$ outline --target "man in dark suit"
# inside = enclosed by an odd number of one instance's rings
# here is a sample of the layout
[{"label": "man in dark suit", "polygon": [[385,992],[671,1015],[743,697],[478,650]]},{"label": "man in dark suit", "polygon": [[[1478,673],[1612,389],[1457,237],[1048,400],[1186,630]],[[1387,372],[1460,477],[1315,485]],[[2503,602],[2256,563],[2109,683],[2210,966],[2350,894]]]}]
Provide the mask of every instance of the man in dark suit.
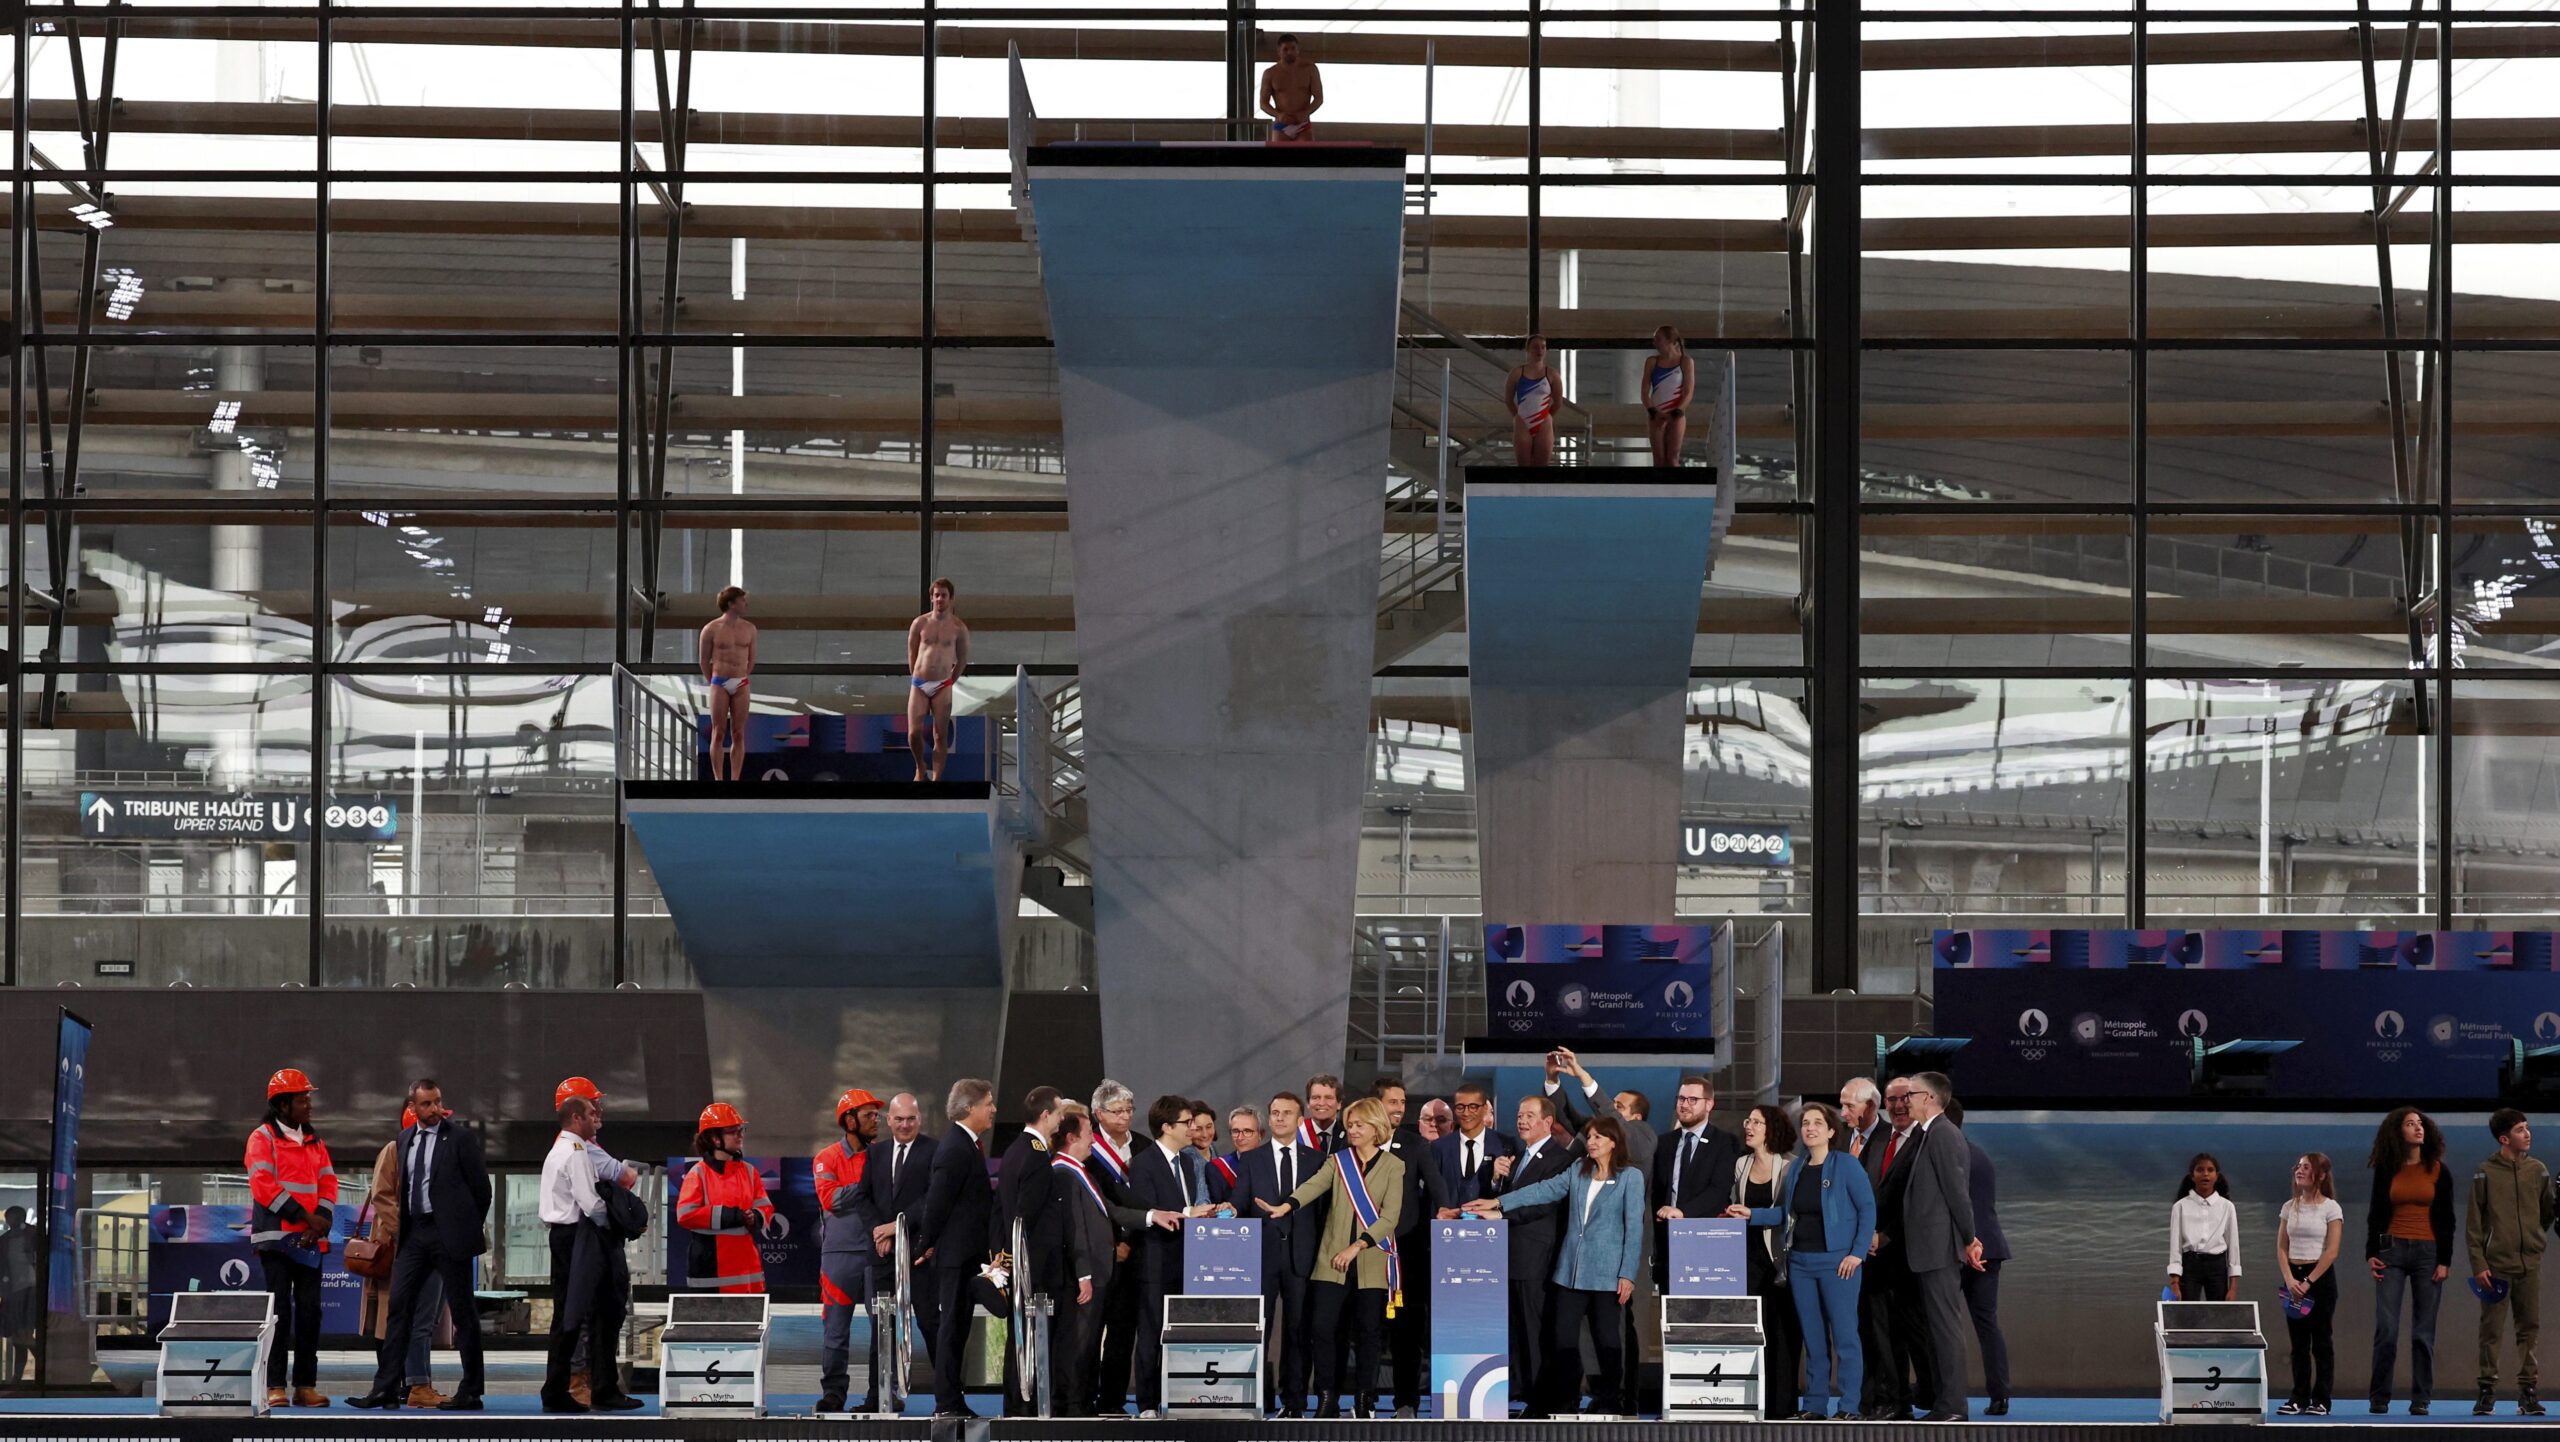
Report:
[{"label": "man in dark suit", "polygon": [[1054,1195],[1046,1214],[1048,1228],[1060,1236],[1062,1245],[1039,1252],[1039,1284],[1057,1301],[1052,1350],[1059,1376],[1055,1392],[1058,1416],[1090,1415],[1095,1371],[1099,1361],[1104,1308],[1123,1228],[1179,1228],[1182,1219],[1166,1211],[1149,1212],[1110,1204],[1088,1170],[1095,1134],[1090,1115],[1079,1109],[1059,1118],[1056,1156],[1049,1168]]},{"label": "man in dark suit", "polygon": [[[1049,1139],[1059,1122],[1061,1097],[1054,1087],[1034,1087],[1023,1102],[1025,1129],[1010,1141],[999,1167],[991,1252],[1011,1252],[1013,1297],[1017,1307],[1035,1292],[1046,1290],[1037,1274],[1036,1259],[1057,1257],[1064,1242],[1063,1229],[1053,1221],[1054,1180],[1050,1172]],[[1037,1400],[1026,1398],[1018,1367],[1019,1349],[1008,1345],[1004,1355],[1003,1411],[1006,1416],[1038,1416]],[[1023,1248],[1016,1252],[1013,1240],[1017,1221],[1025,1238]]]},{"label": "man in dark suit", "polygon": [[1910,1104],[1916,1123],[1900,1208],[1904,1252],[1922,1305],[1935,1373],[1925,1421],[1969,1421],[1964,1341],[1967,1319],[1959,1273],[1983,1266],[1983,1245],[1976,1231],[1970,1197],[1970,1150],[1959,1127],[1943,1115],[1953,1096],[1950,1080],[1940,1073],[1917,1074]]},{"label": "man in dark suit", "polygon": [[1668,1290],[1668,1222],[1683,1218],[1718,1218],[1733,1201],[1733,1178],[1742,1147],[1733,1135],[1710,1125],[1714,1102],[1713,1082],[1701,1074],[1681,1077],[1675,1096],[1675,1129],[1661,1136],[1646,1175],[1654,1221],[1651,1246],[1655,1284]]},{"label": "man in dark suit", "polygon": [[462,1369],[457,1391],[438,1410],[484,1411],[485,1376],[481,1334],[473,1299],[472,1260],[489,1250],[486,1221],[494,1194],[478,1136],[452,1121],[439,1084],[430,1077],[412,1082],[407,1099],[417,1123],[401,1132],[397,1154],[402,1213],[391,1284],[389,1311],[372,1390],[349,1405],[371,1409],[397,1408],[407,1395],[407,1349],[419,1293],[430,1275],[440,1279],[451,1309]]},{"label": "man in dark suit", "polygon": [[[1181,1291],[1183,1243],[1179,1228],[1169,1233],[1150,1228],[1133,1240],[1131,1263],[1137,1274],[1137,1308],[1134,1385],[1142,1420],[1162,1416],[1162,1328],[1165,1297]],[[1208,1207],[1208,1198],[1193,1195],[1189,1169],[1180,1153],[1189,1143],[1192,1109],[1187,1098],[1165,1094],[1149,1105],[1146,1122],[1155,1142],[1139,1148],[1129,1165],[1129,1190],[1141,1208],[1187,1216]]]},{"label": "man in dark suit", "polygon": [[1885,1123],[1878,1126],[1859,1156],[1877,1198],[1878,1226],[1862,1292],[1861,1314],[1868,1364],[1862,1410],[1872,1420],[1909,1420],[1916,1407],[1926,1409],[1935,1372],[1924,1314],[1903,1243],[1902,1209],[1916,1121],[1912,1111],[1913,1080],[1903,1077],[1891,1079],[1883,1092]]},{"label": "man in dark suit", "polygon": [[1494,1194],[1491,1185],[1497,1159],[1518,1156],[1522,1143],[1493,1127],[1492,1097],[1486,1086],[1468,1081],[1457,1088],[1453,1105],[1455,1130],[1430,1142],[1449,1204],[1458,1207]]},{"label": "man in dark suit", "polygon": [[[1093,1411],[1106,1416],[1125,1416],[1138,1326],[1137,1270],[1129,1266],[1134,1236],[1123,1235],[1118,1248],[1118,1261],[1104,1298],[1101,1324],[1103,1341],[1094,1375]],[[1136,1100],[1132,1091],[1120,1082],[1106,1077],[1092,1094],[1091,1117],[1097,1126],[1087,1170],[1109,1205],[1121,1208],[1135,1207],[1136,1200],[1128,1188],[1127,1167],[1138,1150],[1151,1144],[1136,1127]]]},{"label": "man in dark suit", "polygon": [[[1998,1315],[1998,1290],[2002,1264],[2012,1255],[1996,1212],[1997,1169],[1982,1147],[1968,1133],[1969,1181],[1976,1230],[1983,1247],[1981,1268],[1966,1268],[1961,1275],[1962,1288],[1981,1356],[1988,1400],[1986,1415],[2007,1416],[2010,1398],[2007,1350]],[[1955,1103],[1947,1111],[1947,1119],[1961,1128],[1964,1121],[1964,1107]]]},{"label": "man in dark suit", "polygon": [[934,1150],[923,1218],[923,1237],[933,1253],[932,1275],[938,1313],[932,1352],[935,1373],[936,1417],[970,1416],[963,1387],[963,1369],[972,1313],[976,1305],[970,1285],[988,1259],[987,1243],[994,1213],[994,1195],[987,1176],[985,1145],[996,1113],[992,1085],[983,1079],[964,1078],[954,1083],[945,1107],[954,1124]]},{"label": "man in dark suit", "polygon": [[1310,1078],[1305,1089],[1304,1128],[1306,1135],[1300,1138],[1319,1152],[1328,1155],[1346,1144],[1340,1116],[1341,1084],[1339,1077],[1329,1074],[1319,1074]]},{"label": "man in dark suit", "polygon": [[[921,1104],[912,1092],[894,1095],[885,1110],[888,1134],[868,1148],[862,1182],[868,1214],[877,1219],[873,1228],[873,1284],[878,1296],[895,1296],[895,1237],[899,1226],[905,1227],[910,1244],[910,1298],[918,1327],[925,1339],[935,1338],[938,1314],[932,1276],[925,1260],[924,1213],[935,1142],[922,1134]],[[875,1329],[870,1360],[875,1390],[889,1371],[891,1336]]]},{"label": "man in dark suit", "polygon": [[[1265,1409],[1292,1418],[1304,1415],[1312,1362],[1308,1350],[1307,1287],[1316,1265],[1323,1215],[1322,1206],[1260,1221],[1267,1344]],[[1223,1199],[1241,1216],[1259,1217],[1257,1202],[1279,1203],[1322,1170],[1326,1157],[1298,1142],[1301,1103],[1296,1093],[1280,1092],[1270,1100],[1268,1141],[1234,1157],[1236,1176]]]},{"label": "man in dark suit", "polygon": [[[1548,1418],[1550,1402],[1543,1387],[1549,1290],[1562,1234],[1562,1202],[1506,1211],[1510,1305],[1509,1317],[1512,1393],[1525,1406],[1524,1421]],[[1521,1099],[1515,1122],[1526,1143],[1520,1155],[1497,1160],[1491,1167],[1489,1195],[1500,1196],[1547,1179],[1572,1167],[1576,1153],[1553,1137],[1554,1104],[1540,1093]]]},{"label": "man in dark suit", "polygon": [[1405,1124],[1409,1102],[1407,1090],[1396,1076],[1385,1075],[1373,1082],[1372,1094],[1386,1109],[1392,1131],[1385,1149],[1397,1156],[1405,1171],[1403,1208],[1396,1232],[1404,1284],[1403,1305],[1388,1322],[1397,1418],[1415,1418],[1427,1387],[1430,1344],[1430,1221],[1458,1216],[1431,1151],[1418,1129]]}]

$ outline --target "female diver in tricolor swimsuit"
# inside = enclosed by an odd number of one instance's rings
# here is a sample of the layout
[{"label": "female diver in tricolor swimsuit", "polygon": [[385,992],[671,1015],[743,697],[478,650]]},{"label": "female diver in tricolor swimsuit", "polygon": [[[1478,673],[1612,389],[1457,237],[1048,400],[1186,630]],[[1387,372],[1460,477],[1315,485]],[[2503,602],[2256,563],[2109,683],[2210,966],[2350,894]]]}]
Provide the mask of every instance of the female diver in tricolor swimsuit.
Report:
[{"label": "female diver in tricolor swimsuit", "polygon": [[1562,399],[1556,377],[1546,365],[1547,344],[1542,336],[1532,335],[1524,343],[1525,362],[1507,373],[1503,395],[1513,414],[1515,464],[1525,467],[1542,467],[1554,465],[1554,436],[1553,413]]},{"label": "female diver in tricolor swimsuit", "polygon": [[1678,331],[1670,325],[1659,326],[1654,336],[1655,353],[1646,367],[1644,397],[1653,464],[1658,467],[1678,467],[1687,428],[1686,410],[1695,392],[1695,366]]}]

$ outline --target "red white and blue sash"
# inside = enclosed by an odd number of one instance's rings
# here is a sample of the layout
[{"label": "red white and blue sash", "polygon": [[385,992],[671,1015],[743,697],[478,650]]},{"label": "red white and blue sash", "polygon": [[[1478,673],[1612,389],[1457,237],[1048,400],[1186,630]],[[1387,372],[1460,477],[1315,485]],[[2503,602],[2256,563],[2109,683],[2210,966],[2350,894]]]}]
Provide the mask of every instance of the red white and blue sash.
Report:
[{"label": "red white and blue sash", "polygon": [[1318,1130],[1310,1117],[1302,1117],[1299,1132],[1299,1143],[1310,1150],[1319,1152],[1323,1151]]},{"label": "red white and blue sash", "polygon": [[1053,1171],[1064,1171],[1072,1174],[1092,1199],[1098,1211],[1108,1219],[1110,1210],[1086,1169],[1072,1159],[1061,1157],[1051,1161]]},{"label": "red white and blue sash", "polygon": [[1231,1188],[1238,1182],[1236,1167],[1237,1156],[1231,1155],[1212,1158],[1212,1164]]},{"label": "red white and blue sash", "polygon": [[[1341,1173],[1352,1207],[1365,1233],[1375,1228],[1380,1218],[1379,1210],[1368,1190],[1364,1176],[1352,1151],[1347,1148],[1334,1154],[1334,1160]],[[1376,1243],[1386,1258],[1388,1273],[1388,1314],[1393,1316],[1402,1306],[1400,1257],[1394,1239],[1391,1235]]]},{"label": "red white and blue sash", "polygon": [[1121,1184],[1127,1185],[1127,1160],[1117,1153],[1107,1138],[1097,1133],[1092,1153]]}]

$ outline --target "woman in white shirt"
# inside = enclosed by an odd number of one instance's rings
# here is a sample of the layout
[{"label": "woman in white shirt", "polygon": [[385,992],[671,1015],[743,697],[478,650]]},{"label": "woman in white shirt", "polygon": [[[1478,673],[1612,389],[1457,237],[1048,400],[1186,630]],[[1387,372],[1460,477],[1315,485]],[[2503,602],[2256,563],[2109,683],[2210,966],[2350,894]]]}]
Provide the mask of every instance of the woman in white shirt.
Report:
[{"label": "woman in white shirt", "polygon": [[2194,1156],[2172,1207],[2167,1275],[2183,1301],[2220,1301],[2236,1299],[2242,1269],[2236,1215],[2217,1159],[2207,1152]]},{"label": "woman in white shirt", "polygon": [[[2301,1155],[2294,1169],[2291,1198],[2280,1208],[2277,1248],[2291,1351],[2292,1386],[2289,1400],[2279,1407],[2280,1414],[2325,1416],[2330,1412],[2334,1366],[2332,1331],[2337,1295],[2334,1271],[2342,1240],[2343,1211],[2335,1198],[2332,1163],[2324,1153]],[[2302,1316],[2294,1313],[2307,1304]]]}]

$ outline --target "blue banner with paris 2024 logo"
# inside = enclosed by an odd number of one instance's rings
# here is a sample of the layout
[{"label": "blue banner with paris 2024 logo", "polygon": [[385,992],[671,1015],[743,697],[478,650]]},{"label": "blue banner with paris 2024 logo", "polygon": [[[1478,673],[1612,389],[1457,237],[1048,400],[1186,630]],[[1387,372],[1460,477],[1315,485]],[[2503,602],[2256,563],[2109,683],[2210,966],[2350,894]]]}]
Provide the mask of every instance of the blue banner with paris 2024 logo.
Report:
[{"label": "blue banner with paris 2024 logo", "polygon": [[1186,1220],[1183,1252],[1184,1292],[1189,1295],[1263,1296],[1261,1222],[1254,1219],[1207,1217]]},{"label": "blue banner with paris 2024 logo", "polygon": [[1508,1279],[1507,1222],[1463,1217],[1425,1223],[1433,1229],[1430,1249],[1432,1389],[1441,1419],[1497,1420],[1509,1418]]},{"label": "blue banner with paris 2024 logo", "polygon": [[1668,1295],[1688,1297],[1747,1295],[1746,1268],[1747,1222],[1734,1218],[1677,1219],[1668,1223]]},{"label": "blue banner with paris 2024 logo", "polygon": [[1678,1040],[1703,1063],[1716,1032],[1713,954],[1716,926],[1488,924],[1486,930],[1487,1037],[1539,1041]]}]

